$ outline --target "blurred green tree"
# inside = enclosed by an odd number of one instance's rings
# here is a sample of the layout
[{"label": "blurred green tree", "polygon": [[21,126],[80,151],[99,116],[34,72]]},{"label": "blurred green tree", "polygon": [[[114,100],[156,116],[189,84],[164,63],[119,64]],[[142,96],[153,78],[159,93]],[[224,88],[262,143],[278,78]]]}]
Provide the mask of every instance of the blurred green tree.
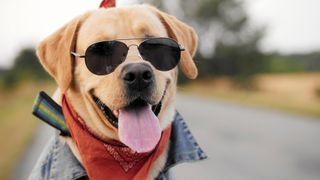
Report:
[{"label": "blurred green tree", "polygon": [[267,64],[264,68],[263,73],[283,73],[304,72],[320,72],[320,51],[313,51],[315,52],[296,54],[290,54],[286,55],[274,52],[267,54],[266,53],[266,58]]},{"label": "blurred green tree", "polygon": [[15,61],[14,68],[11,70],[16,71],[16,73],[20,75],[19,79],[37,79],[35,80],[42,79],[48,79],[48,75],[47,74],[44,70],[42,66],[41,66],[37,57],[35,53],[35,49],[33,48],[24,48],[26,49],[22,49],[21,51],[15,59]]},{"label": "blurred green tree", "polygon": [[144,2],[150,3],[167,12],[176,16],[180,19],[186,22],[195,28],[199,36],[200,43],[199,50],[196,58],[200,74],[200,77],[216,75],[227,75],[236,77],[240,77],[240,79],[245,79],[261,71],[265,65],[264,56],[260,51],[258,47],[260,41],[264,34],[264,27],[253,26],[249,20],[248,15],[246,12],[244,1],[240,0],[173,0],[169,1],[159,0],[141,0]]},{"label": "blurred green tree", "polygon": [[18,54],[14,60],[14,64],[12,68],[6,71],[2,70],[0,78],[0,83],[1,87],[9,89],[13,88],[19,83],[30,80],[35,80],[39,81],[44,80],[48,80],[49,78],[48,74],[46,73],[40,64],[37,57],[35,53],[35,49],[33,48],[29,48],[29,47],[21,50]]}]

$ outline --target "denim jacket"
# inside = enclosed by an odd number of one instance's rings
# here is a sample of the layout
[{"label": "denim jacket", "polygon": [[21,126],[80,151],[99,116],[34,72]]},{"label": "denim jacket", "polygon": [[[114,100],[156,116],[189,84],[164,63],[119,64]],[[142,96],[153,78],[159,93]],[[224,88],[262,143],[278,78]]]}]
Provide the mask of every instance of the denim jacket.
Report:
[{"label": "denim jacket", "polygon": [[[57,133],[50,141],[46,148],[45,148],[30,175],[28,180],[79,180],[88,179],[88,178],[84,169],[77,159],[75,157],[71,151],[68,145],[62,141]],[[206,159],[207,157],[198,144],[195,140],[187,126],[181,115],[177,112],[174,120],[172,126],[172,131],[170,139],[170,143],[168,155],[165,166],[159,174],[156,179],[162,180],[173,179],[173,176],[169,169],[180,163],[185,162],[196,161]]]}]

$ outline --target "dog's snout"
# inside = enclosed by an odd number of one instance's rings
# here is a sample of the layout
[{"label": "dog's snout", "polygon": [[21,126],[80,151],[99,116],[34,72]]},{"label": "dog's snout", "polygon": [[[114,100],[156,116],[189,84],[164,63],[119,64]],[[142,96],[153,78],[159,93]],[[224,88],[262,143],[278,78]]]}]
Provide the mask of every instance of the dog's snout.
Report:
[{"label": "dog's snout", "polygon": [[142,63],[135,63],[133,64],[128,64],[123,67],[121,76],[126,86],[131,90],[142,91],[152,85],[154,80],[154,76],[151,68],[148,64]]}]

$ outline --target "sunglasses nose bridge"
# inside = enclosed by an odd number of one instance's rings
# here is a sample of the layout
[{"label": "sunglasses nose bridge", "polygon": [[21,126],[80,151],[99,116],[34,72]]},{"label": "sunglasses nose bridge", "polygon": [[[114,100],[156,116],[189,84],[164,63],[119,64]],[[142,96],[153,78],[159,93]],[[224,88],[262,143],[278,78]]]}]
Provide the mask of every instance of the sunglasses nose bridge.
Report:
[{"label": "sunglasses nose bridge", "polygon": [[[127,46],[128,48],[128,56],[126,57],[139,57],[140,60],[144,60],[143,59],[139,51],[139,45],[135,44],[131,44]],[[133,49],[135,50],[133,52],[132,49],[130,53],[130,51],[131,47],[137,47]]]},{"label": "sunglasses nose bridge", "polygon": [[136,44],[131,44],[128,46],[128,50],[129,49],[134,46],[138,48],[140,46]]}]

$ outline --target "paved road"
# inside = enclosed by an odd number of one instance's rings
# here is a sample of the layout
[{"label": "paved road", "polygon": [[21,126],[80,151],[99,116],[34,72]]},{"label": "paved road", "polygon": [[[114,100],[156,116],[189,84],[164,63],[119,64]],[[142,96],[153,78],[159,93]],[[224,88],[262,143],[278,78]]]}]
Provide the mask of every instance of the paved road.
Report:
[{"label": "paved road", "polygon": [[[195,179],[241,180],[320,180],[320,119],[315,119],[291,115],[274,111],[264,110],[240,106],[222,102],[215,102],[188,96],[180,95],[178,98],[178,109],[186,119],[194,135],[209,157],[209,160],[198,163],[185,163],[174,168],[176,180]],[[48,136],[43,135],[50,131],[40,131],[38,136],[46,138],[36,138],[28,150],[25,156],[29,157],[33,154],[32,158],[27,158],[18,168],[17,172],[27,173],[34,162],[34,156],[43,146]],[[16,180],[24,179],[27,175],[21,174],[16,176]]]},{"label": "paved road", "polygon": [[15,180],[26,180],[37,160],[42,150],[45,146],[47,142],[53,134],[55,130],[46,124],[41,122],[40,126],[38,128],[34,138],[31,141],[28,146],[21,160],[19,161],[21,161],[16,168],[12,178]]}]

